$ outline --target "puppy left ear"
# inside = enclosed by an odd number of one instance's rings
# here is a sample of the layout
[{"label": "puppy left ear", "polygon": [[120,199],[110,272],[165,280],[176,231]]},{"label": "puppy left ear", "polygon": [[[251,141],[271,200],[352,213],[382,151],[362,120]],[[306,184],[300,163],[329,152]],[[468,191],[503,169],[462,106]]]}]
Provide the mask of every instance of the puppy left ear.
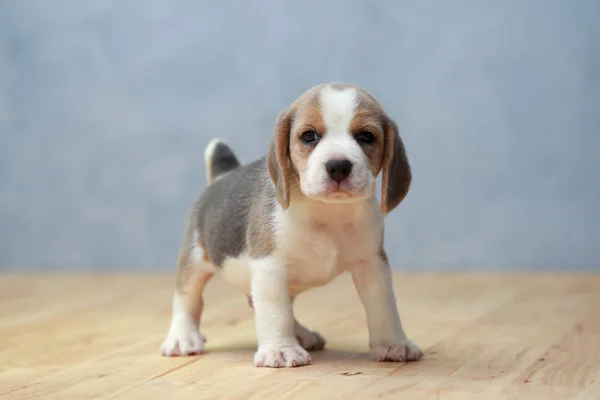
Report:
[{"label": "puppy left ear", "polygon": [[390,118],[386,116],[385,131],[383,167],[382,185],[381,210],[384,216],[390,212],[400,204],[408,193],[412,178],[411,170],[402,139],[400,137],[397,124]]},{"label": "puppy left ear", "polygon": [[275,130],[272,136],[267,153],[266,159],[268,171],[276,189],[276,196],[277,200],[284,210],[289,207],[290,199],[290,178],[291,174],[289,144],[291,125],[291,112],[288,109],[280,114],[277,121]]}]

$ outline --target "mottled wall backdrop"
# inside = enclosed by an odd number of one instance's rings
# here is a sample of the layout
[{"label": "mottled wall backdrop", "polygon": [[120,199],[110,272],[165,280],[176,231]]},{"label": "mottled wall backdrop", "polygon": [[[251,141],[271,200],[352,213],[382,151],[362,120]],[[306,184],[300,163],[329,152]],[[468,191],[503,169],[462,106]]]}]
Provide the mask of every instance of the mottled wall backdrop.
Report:
[{"label": "mottled wall backdrop", "polygon": [[83,1],[0,0],[0,265],[5,268],[173,268],[188,208],[204,183],[203,148],[212,137],[219,136],[232,143],[244,162],[261,156],[277,114],[299,94],[315,84],[332,80],[358,83],[373,92],[400,124],[414,170],[414,184],[407,200],[387,220],[386,240],[392,262],[400,268],[421,269],[600,268],[600,0],[410,1],[235,1],[207,2],[191,0]]}]

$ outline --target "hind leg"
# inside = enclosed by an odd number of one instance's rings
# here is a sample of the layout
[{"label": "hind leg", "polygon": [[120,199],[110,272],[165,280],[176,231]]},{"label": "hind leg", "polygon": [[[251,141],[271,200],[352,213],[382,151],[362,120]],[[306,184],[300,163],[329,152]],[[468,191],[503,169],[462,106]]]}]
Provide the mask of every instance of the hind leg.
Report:
[{"label": "hind leg", "polygon": [[[300,344],[305,350],[310,351],[316,351],[323,350],[325,346],[326,342],[325,340],[318,332],[310,330],[299,322],[297,318],[294,315],[294,334]],[[296,296],[293,296],[291,300],[294,302]]]},{"label": "hind leg", "polygon": [[317,332],[311,331],[300,323],[297,319],[295,319],[294,328],[294,334],[303,348],[308,351],[314,351],[323,350],[325,346],[326,342],[324,338]]},{"label": "hind leg", "polygon": [[203,307],[203,291],[214,272],[209,262],[204,259],[201,249],[196,245],[189,251],[183,251],[180,256],[176,288],[172,302],[172,309],[171,324],[167,336],[161,346],[161,351],[164,356],[184,356],[204,353],[205,337],[198,331]]}]

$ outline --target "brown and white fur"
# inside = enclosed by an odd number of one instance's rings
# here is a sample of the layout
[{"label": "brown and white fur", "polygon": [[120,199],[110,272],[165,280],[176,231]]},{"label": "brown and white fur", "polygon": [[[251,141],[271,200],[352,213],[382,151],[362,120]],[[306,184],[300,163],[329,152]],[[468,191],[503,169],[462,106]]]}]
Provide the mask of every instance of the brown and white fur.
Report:
[{"label": "brown and white fur", "polygon": [[[308,329],[295,319],[292,308],[294,298],[305,290],[326,284],[345,271],[350,272],[366,312],[371,353],[379,361],[412,361],[420,359],[424,353],[406,337],[398,314],[391,273],[384,247],[384,216],[400,204],[408,192],[411,180],[411,171],[396,124],[385,112],[376,99],[363,89],[353,85],[332,83],[317,86],[306,92],[280,115],[265,158],[242,167],[229,147],[219,140],[212,140],[205,152],[209,184],[200,195],[191,213],[184,244],[180,253],[176,289],[173,299],[171,327],[162,345],[162,352],[165,357],[203,353],[205,338],[199,332],[204,286],[215,272],[249,296],[255,312],[255,327],[258,344],[253,363],[260,367],[291,367],[309,364],[312,360],[307,350],[321,350],[326,343],[319,334]],[[382,172],[381,204],[375,197],[376,178]]]}]

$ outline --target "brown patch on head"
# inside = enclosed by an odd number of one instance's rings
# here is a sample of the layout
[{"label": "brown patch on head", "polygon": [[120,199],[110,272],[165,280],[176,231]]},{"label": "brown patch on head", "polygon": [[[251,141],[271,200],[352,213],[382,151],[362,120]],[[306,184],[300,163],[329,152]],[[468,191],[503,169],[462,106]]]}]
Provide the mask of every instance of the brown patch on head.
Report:
[{"label": "brown patch on head", "polygon": [[310,89],[293,102],[289,108],[280,114],[267,154],[267,162],[269,174],[276,187],[277,200],[285,210],[289,205],[290,199],[290,192],[299,189],[299,174],[306,170],[308,158],[314,147],[303,145],[299,139],[304,132],[311,130],[321,135],[325,134],[326,128],[319,107],[318,95],[325,85],[319,85]]},{"label": "brown patch on head", "polygon": [[385,112],[376,99],[363,89],[359,88],[355,88],[357,95],[357,104],[355,110],[353,119],[350,126],[351,134],[355,136],[362,132],[370,132],[375,138],[375,143],[362,147],[363,151],[368,158],[372,173],[376,177],[380,172],[383,165],[383,158],[385,143],[385,126],[386,116]]},{"label": "brown patch on head", "polygon": [[313,130],[320,134],[325,134],[325,125],[319,107],[318,95],[325,85],[318,85],[308,90],[292,103],[290,107],[281,113],[277,121],[276,126],[267,154],[267,163],[269,174],[276,187],[277,200],[285,210],[289,205],[290,199],[290,192],[297,189],[299,185],[299,174],[306,169],[306,163],[312,150],[309,146],[303,146],[298,139],[300,135],[309,130]]},{"label": "brown patch on head", "polygon": [[313,131],[323,137],[326,133],[326,126],[321,113],[318,97],[321,89],[320,85],[307,92],[297,100],[294,103],[290,109],[293,114],[293,123],[290,129],[290,158],[296,173],[303,174],[307,169],[308,158],[315,148],[315,146],[308,146],[301,142],[301,136],[308,131]]},{"label": "brown patch on head", "polygon": [[381,171],[383,171],[382,181],[381,210],[384,215],[390,212],[402,202],[408,192],[412,178],[410,166],[402,139],[400,138],[398,126],[388,115],[375,98],[365,90],[357,86],[353,86],[357,93],[358,102],[351,126],[352,134],[356,135],[361,130],[368,131],[376,137],[376,144],[362,148],[368,158],[375,177]]}]

